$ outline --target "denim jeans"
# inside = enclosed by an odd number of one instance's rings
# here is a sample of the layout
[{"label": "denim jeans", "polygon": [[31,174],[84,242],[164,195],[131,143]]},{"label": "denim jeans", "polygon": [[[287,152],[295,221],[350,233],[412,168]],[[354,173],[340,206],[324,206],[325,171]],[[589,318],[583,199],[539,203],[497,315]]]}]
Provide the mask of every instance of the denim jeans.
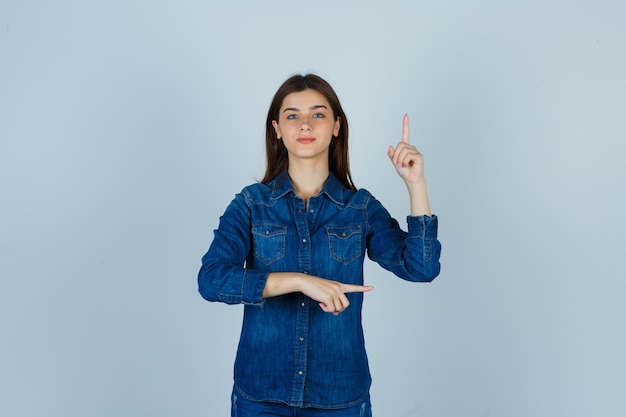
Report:
[{"label": "denim jeans", "polygon": [[371,403],[369,395],[365,396],[362,401],[350,407],[337,409],[301,408],[286,405],[282,403],[264,402],[257,402],[246,399],[240,395],[233,391],[231,401],[232,399],[231,417],[372,417]]}]

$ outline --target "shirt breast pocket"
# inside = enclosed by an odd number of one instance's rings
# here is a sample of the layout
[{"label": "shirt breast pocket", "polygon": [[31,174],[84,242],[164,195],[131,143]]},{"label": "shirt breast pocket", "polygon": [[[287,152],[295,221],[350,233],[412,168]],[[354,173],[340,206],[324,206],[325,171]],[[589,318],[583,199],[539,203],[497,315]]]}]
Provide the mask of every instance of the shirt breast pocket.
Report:
[{"label": "shirt breast pocket", "polygon": [[343,226],[339,227],[335,226],[327,226],[326,229],[328,235],[330,256],[334,259],[344,264],[348,264],[361,256],[361,238],[362,232],[360,224],[355,226]]},{"label": "shirt breast pocket", "polygon": [[287,231],[287,227],[285,226],[266,224],[260,224],[252,226],[253,246],[253,253],[256,258],[266,264],[270,264],[284,257],[285,253],[285,243]]}]

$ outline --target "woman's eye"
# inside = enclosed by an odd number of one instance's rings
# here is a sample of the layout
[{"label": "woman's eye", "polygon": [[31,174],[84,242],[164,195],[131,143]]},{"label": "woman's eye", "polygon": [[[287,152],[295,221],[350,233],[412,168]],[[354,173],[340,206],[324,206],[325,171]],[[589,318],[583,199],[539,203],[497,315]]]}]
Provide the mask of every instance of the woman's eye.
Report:
[{"label": "woman's eye", "polygon": [[295,119],[298,117],[294,114],[289,114],[288,116],[287,114],[287,118],[288,120]]},{"label": "woman's eye", "polygon": [[322,113],[316,113],[312,116],[315,118],[323,118],[324,116],[324,114]]}]

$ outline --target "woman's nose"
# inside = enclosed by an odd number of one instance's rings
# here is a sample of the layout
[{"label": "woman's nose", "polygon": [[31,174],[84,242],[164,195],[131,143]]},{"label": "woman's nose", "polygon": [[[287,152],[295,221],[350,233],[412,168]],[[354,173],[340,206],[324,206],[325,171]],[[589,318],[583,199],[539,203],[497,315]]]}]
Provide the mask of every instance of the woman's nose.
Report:
[{"label": "woman's nose", "polygon": [[311,128],[310,126],[307,118],[303,118],[302,121],[300,128],[303,131],[307,131],[311,130]]}]

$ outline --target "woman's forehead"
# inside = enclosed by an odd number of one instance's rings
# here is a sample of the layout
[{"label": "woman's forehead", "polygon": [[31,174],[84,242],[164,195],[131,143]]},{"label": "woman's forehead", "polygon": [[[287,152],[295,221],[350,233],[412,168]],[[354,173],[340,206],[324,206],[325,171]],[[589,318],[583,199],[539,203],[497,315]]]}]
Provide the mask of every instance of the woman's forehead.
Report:
[{"label": "woman's forehead", "polygon": [[330,109],[330,105],[326,97],[316,90],[311,89],[307,89],[302,91],[290,93],[284,98],[282,103],[281,108],[288,108],[286,107],[301,109],[310,107],[315,106],[323,105]]}]

